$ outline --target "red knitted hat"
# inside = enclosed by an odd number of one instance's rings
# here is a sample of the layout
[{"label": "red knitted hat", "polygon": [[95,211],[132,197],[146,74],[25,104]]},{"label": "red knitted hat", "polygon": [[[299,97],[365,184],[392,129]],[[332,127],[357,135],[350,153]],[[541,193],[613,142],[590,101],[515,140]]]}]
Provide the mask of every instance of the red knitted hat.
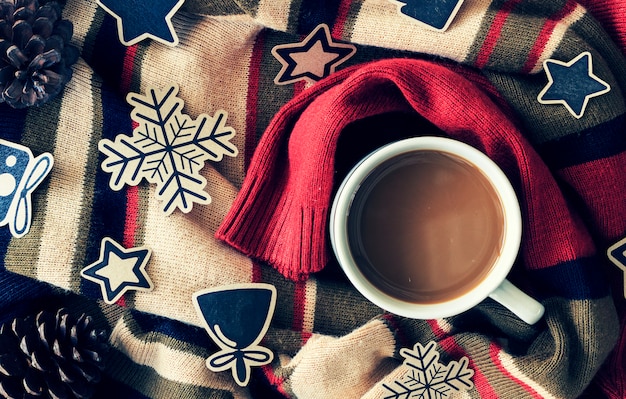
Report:
[{"label": "red knitted hat", "polygon": [[[303,93],[285,106],[274,118],[258,145],[242,188],[216,235],[248,255],[267,262],[284,275],[295,280],[305,279],[310,273],[320,271],[329,261],[327,221],[335,179],[336,150],[339,137],[346,127],[354,122],[371,116],[400,111],[419,114],[447,135],[472,145],[483,151],[502,167],[516,186],[526,218],[523,254],[528,268],[539,268],[594,253],[593,246],[584,228],[576,228],[577,222],[569,212],[556,184],[547,168],[507,115],[480,86],[480,80],[472,81],[443,65],[423,60],[396,59],[380,61],[341,71]],[[422,129],[415,125],[413,135],[421,134]],[[556,246],[545,247],[546,237]],[[553,220],[551,224],[538,223],[546,220]]]}]

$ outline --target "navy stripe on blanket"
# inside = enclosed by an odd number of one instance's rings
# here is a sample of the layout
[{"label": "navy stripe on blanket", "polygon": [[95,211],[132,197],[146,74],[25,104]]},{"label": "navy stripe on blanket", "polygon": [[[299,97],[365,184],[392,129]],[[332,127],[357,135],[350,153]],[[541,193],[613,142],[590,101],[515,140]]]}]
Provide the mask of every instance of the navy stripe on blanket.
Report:
[{"label": "navy stripe on blanket", "polygon": [[338,14],[340,4],[340,0],[325,0],[321,1],[302,1],[298,18],[298,33],[307,35],[313,31],[318,25],[324,23],[330,26],[332,26]]},{"label": "navy stripe on blanket", "polygon": [[538,146],[537,150],[549,167],[556,169],[577,165],[618,154],[626,150],[626,136],[624,132],[626,129],[626,115],[622,115],[604,123],[596,125],[577,134],[573,134],[562,138],[546,142]]},{"label": "navy stripe on blanket", "polygon": [[[90,232],[85,257],[86,265],[97,260],[99,255],[101,240],[105,237],[109,237],[121,244],[123,240],[126,214],[126,190],[112,191],[109,186],[110,174],[105,173],[99,166],[96,171],[94,193],[92,207],[98,212],[91,212]],[[117,134],[125,132],[129,135],[132,131],[132,123],[130,117],[130,110],[127,104],[108,86],[103,86],[101,96],[103,120],[103,137],[113,140]],[[94,283],[81,279],[81,292],[95,298],[101,298],[100,288]],[[98,166],[104,161],[105,155],[99,152]]]},{"label": "navy stripe on blanket", "polygon": [[108,375],[104,374],[101,381],[99,383],[92,399],[109,399],[113,398],[128,399],[149,399],[148,397],[136,391],[127,385],[115,380]]},{"label": "navy stripe on blanket", "polygon": [[105,83],[113,87],[118,87],[122,73],[124,64],[124,59],[127,49],[118,39],[117,22],[112,16],[106,14],[103,19],[102,24],[97,34],[93,52],[87,61],[97,74],[101,76]]},{"label": "navy stripe on blanket", "polygon": [[151,315],[134,310],[129,310],[133,320],[142,333],[158,333],[175,339],[182,342],[185,342],[198,347],[211,348],[215,347],[205,330],[176,320],[159,316]]},{"label": "navy stripe on blanket", "polygon": [[[14,109],[5,104],[0,104],[0,139],[20,144],[27,114],[27,109]],[[4,259],[6,255],[7,249],[12,237],[10,232],[8,226],[0,226],[0,268],[5,269],[5,263]],[[0,215],[0,219],[1,221],[5,215]]]},{"label": "navy stripe on blanket", "polygon": [[561,263],[557,265],[543,269],[531,271],[531,276],[533,283],[542,297],[550,297],[557,296],[572,300],[597,299],[605,297],[610,294],[610,288],[607,282],[606,276],[602,272],[604,266],[603,262],[599,256],[594,256]]}]

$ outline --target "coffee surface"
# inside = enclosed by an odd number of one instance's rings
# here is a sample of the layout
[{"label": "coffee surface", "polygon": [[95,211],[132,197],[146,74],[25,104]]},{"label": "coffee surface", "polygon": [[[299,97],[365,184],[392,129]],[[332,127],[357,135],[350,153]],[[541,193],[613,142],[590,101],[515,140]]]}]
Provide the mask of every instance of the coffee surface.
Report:
[{"label": "coffee surface", "polygon": [[355,232],[361,238],[351,243],[353,252],[357,252],[357,261],[368,279],[388,294],[410,302],[435,303],[453,299],[472,289],[487,275],[500,253],[504,232],[504,217],[499,197],[486,176],[472,165],[450,154],[434,151],[422,151],[405,156],[398,162],[389,162],[368,178],[358,191],[354,200],[359,204],[357,228]]}]

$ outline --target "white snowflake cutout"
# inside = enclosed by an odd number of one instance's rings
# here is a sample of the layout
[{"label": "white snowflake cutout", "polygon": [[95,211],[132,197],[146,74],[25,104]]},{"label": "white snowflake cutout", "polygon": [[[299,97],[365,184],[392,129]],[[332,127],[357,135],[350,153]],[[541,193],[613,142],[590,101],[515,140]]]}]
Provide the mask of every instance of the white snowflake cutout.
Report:
[{"label": "white snowflake cutout", "polygon": [[466,356],[457,361],[452,361],[445,365],[439,363],[439,354],[435,349],[436,343],[432,340],[425,347],[418,343],[414,345],[413,350],[404,348],[399,351],[405,359],[402,366],[409,369],[400,380],[394,381],[391,385],[383,384],[384,388],[390,393],[384,399],[416,398],[421,399],[444,399],[454,392],[472,389],[474,385],[472,381],[474,371],[468,367],[469,361]]},{"label": "white snowflake cutout", "polygon": [[167,216],[177,208],[186,213],[190,212],[194,203],[207,204],[211,202],[211,196],[204,191],[207,181],[200,173],[207,159],[218,163],[225,155],[233,157],[239,154],[236,146],[230,142],[235,134],[234,129],[226,125],[227,113],[222,110],[217,111],[213,117],[203,113],[194,120],[182,112],[184,102],[177,97],[178,87],[174,85],[165,90],[149,87],[146,94],[130,93],[127,97],[127,102],[133,107],[131,118],[137,125],[131,136],[120,134],[114,140],[102,139],[97,147],[106,157],[101,166],[104,171],[111,174],[109,185],[112,190],[117,191],[128,185],[135,186],[143,179],[156,185],[156,196],[163,204],[162,208]]}]

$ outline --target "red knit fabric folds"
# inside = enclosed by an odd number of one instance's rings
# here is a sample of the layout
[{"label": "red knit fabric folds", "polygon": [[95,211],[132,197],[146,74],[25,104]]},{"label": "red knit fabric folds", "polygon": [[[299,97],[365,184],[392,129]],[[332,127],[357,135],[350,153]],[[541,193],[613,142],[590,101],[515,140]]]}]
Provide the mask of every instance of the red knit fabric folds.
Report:
[{"label": "red knit fabric folds", "polygon": [[607,31],[611,37],[618,45],[623,53],[626,54],[626,3],[622,0],[582,0],[581,2],[602,25]]},{"label": "red knit fabric folds", "polygon": [[[517,189],[525,219],[523,255],[527,268],[536,269],[591,255],[595,250],[590,238],[576,216],[571,214],[550,172],[510,119],[476,83],[440,64],[423,60],[395,59],[375,62],[343,70],[305,91],[280,110],[268,127],[255,152],[241,190],[216,234],[221,239],[248,255],[267,262],[288,278],[301,280],[323,268],[330,259],[327,236],[327,221],[334,183],[335,154],[338,139],[345,127],[352,122],[371,116],[398,111],[416,112],[449,136],[474,146],[484,152],[503,168]],[[416,126],[414,135],[419,135],[420,129]]]}]

